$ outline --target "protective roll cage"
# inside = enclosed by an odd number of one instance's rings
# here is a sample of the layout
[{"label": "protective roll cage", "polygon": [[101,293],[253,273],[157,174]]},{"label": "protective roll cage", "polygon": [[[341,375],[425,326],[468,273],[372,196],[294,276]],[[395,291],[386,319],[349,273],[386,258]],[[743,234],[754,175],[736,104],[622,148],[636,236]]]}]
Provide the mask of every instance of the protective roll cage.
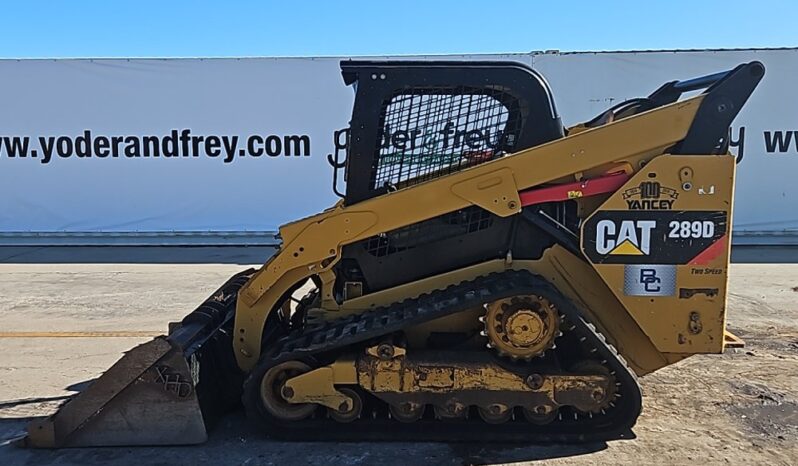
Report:
[{"label": "protective roll cage", "polygon": [[[350,126],[335,133],[335,155],[328,155],[328,161],[334,167],[333,189],[349,205],[360,201],[563,137],[566,133],[556,109],[550,88],[543,77],[526,65],[511,62],[405,61],[349,61],[340,62],[345,84],[354,86],[356,94]],[[679,154],[724,154],[728,147],[728,127],[765,73],[761,62],[754,61],[726,71],[686,80],[667,82],[647,97],[628,100],[617,105],[584,124],[588,128],[675,102],[685,93],[703,89],[706,96],[686,137],[669,152]],[[345,168],[346,193],[338,192],[338,171]]]}]

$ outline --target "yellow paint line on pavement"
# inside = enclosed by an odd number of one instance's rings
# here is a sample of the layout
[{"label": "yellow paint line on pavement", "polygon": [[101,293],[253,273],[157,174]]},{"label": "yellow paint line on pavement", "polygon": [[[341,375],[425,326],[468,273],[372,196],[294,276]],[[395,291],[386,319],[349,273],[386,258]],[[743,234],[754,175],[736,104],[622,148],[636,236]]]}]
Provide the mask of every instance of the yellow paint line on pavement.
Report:
[{"label": "yellow paint line on pavement", "polygon": [[155,337],[163,334],[162,332],[146,331],[51,331],[49,332],[0,332],[0,338],[68,338],[87,337],[92,338],[96,337],[100,338],[105,337]]}]

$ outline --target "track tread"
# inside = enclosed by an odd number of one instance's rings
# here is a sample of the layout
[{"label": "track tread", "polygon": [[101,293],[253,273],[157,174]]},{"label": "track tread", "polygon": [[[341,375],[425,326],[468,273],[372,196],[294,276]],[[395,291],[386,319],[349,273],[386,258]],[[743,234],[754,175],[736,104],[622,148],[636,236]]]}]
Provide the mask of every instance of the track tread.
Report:
[{"label": "track tread", "polygon": [[[282,438],[312,440],[400,440],[566,442],[603,440],[633,436],[630,431],[640,413],[642,397],[636,376],[623,358],[592,323],[586,321],[576,306],[561,295],[548,281],[527,271],[506,271],[491,274],[378,308],[330,321],[321,326],[290,334],[274,342],[272,351],[266,351],[244,385],[243,402],[249,417],[265,425],[268,434]],[[270,418],[259,408],[258,381],[268,368],[291,359],[307,360],[321,354],[392,333],[414,325],[465,310],[500,297],[534,293],[554,297],[557,306],[591,343],[616,373],[624,395],[618,403],[624,408],[612,408],[613,415],[595,416],[578,421],[565,420],[543,427],[515,421],[489,427],[483,422],[461,422],[421,421],[411,424],[403,424],[386,419],[362,419],[344,426],[327,420],[311,419],[294,423],[283,423]]]}]

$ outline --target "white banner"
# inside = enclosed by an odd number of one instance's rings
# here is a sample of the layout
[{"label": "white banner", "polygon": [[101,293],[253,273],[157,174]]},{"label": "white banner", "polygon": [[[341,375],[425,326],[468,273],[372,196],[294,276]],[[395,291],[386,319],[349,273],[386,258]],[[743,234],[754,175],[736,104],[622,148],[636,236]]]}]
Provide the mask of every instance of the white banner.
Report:
[{"label": "white banner", "polygon": [[[325,158],[333,149],[333,132],[348,125],[354,92],[341,81],[338,58],[223,59],[0,60],[0,235],[20,232],[95,233],[134,232],[259,232],[275,230],[282,223],[318,212],[337,201],[331,190],[332,170]],[[798,101],[792,86],[798,71],[798,50],[681,51],[677,52],[538,54],[449,56],[445,59],[515,60],[531,64],[545,76],[553,88],[557,107],[566,125],[586,120],[624,99],[646,95],[666,81],[688,78],[732,68],[743,61],[760,60],[768,67],[766,77],[733,127],[733,141],[744,140],[734,221],[736,231],[779,232],[798,228],[798,188],[791,178],[798,168]]]},{"label": "white banner", "polygon": [[[354,94],[342,81],[338,58],[308,59],[242,59],[0,60],[0,232],[127,232],[274,231],[280,224],[324,210],[338,200],[331,191],[332,173],[325,156],[333,150],[333,132],[348,125]],[[532,61],[529,55],[495,55],[479,59]],[[470,59],[453,56],[446,59]]]}]

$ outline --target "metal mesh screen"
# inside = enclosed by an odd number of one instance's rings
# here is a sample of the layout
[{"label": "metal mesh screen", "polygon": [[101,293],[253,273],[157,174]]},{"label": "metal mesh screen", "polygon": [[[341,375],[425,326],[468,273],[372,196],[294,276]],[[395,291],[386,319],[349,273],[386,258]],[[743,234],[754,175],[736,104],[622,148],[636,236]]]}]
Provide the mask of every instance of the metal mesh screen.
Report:
[{"label": "metal mesh screen", "polygon": [[500,91],[475,91],[460,87],[446,92],[439,89],[405,91],[395,94],[384,107],[381,115],[382,129],[378,142],[372,177],[373,182],[372,189],[387,187],[397,188],[421,182],[491,160],[513,150],[514,145],[519,137],[522,122],[519,114],[517,101],[509,95]]},{"label": "metal mesh screen", "polygon": [[364,240],[366,249],[373,256],[380,257],[410,249],[420,244],[424,244],[482,230],[491,226],[493,222],[493,216],[487,211],[476,206],[472,206],[467,208],[446,214],[432,219],[417,223]]}]

